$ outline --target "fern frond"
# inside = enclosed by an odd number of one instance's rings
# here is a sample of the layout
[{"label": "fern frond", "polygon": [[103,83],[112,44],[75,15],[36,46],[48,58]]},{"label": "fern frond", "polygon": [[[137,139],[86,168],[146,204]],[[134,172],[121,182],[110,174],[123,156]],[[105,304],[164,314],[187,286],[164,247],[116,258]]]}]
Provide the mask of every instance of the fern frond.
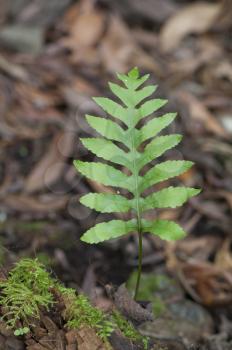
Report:
[{"label": "fern frond", "polygon": [[114,220],[107,222],[100,223],[91,228],[82,236],[82,240],[85,242],[90,243],[97,243],[122,236],[129,233],[134,232],[137,230],[137,224],[136,220],[133,219],[128,221],[118,220]]},{"label": "fern frond", "polygon": [[171,241],[175,241],[183,238],[187,235],[186,234],[182,227],[181,227],[176,223],[172,221],[167,220],[163,220],[157,219],[159,220],[152,221],[142,220],[142,229],[143,233],[147,232],[158,236],[162,239],[164,240]]},{"label": "fern frond", "polygon": [[[95,162],[74,161],[75,166],[79,172],[91,180],[96,181],[106,186],[116,187],[125,189],[133,195],[133,199],[128,199],[123,195],[103,193],[90,193],[80,198],[81,203],[92,209],[105,213],[133,211],[136,218],[128,221],[116,220],[98,224],[87,231],[81,239],[88,243],[96,243],[121,236],[134,231],[143,232],[149,232],[157,235],[164,240],[174,240],[184,237],[185,233],[179,225],[172,221],[162,220],[149,221],[141,219],[144,211],[156,208],[174,208],[182,205],[190,198],[198,194],[201,190],[185,187],[168,187],[145,197],[141,196],[145,190],[158,183],[180,175],[192,167],[193,163],[189,161],[172,160],[163,162],[155,165],[142,176],[141,171],[145,166],[162,155],[168,150],[178,145],[183,135],[176,134],[156,136],[175,120],[176,113],[168,113],[162,116],[156,117],[146,122],[139,128],[137,126],[140,121],[158,110],[166,104],[168,100],[160,99],[148,99],[155,91],[157,86],[140,87],[149,78],[149,74],[140,78],[138,69],[134,68],[127,74],[117,74],[118,79],[125,85],[123,87],[114,83],[109,83],[109,87],[115,96],[117,101],[102,97],[94,97],[95,102],[112,117],[117,120],[106,119],[99,117],[87,115],[86,120],[102,137],[98,137],[81,139],[84,146],[98,157],[128,169],[127,174],[120,170],[116,169],[112,165]],[[123,127],[116,122],[123,122]],[[121,145],[126,146],[127,152]],[[143,146],[144,141],[148,143]]]},{"label": "fern frond", "polygon": [[144,178],[140,178],[139,185],[139,193],[141,193],[148,188],[156,184],[180,175],[184,173],[190,169],[193,165],[194,163],[190,161],[176,160],[172,160],[170,161],[166,161],[156,165],[148,171],[147,172],[143,177]]},{"label": "fern frond", "polygon": [[178,207],[182,205],[190,198],[198,194],[200,191],[199,189],[184,187],[174,187],[170,186],[172,187],[165,188],[148,196],[145,198],[143,198],[143,201],[141,205],[143,210],[147,210],[157,208],[174,208]]},{"label": "fern frond", "polygon": [[130,180],[128,176],[119,170],[118,170],[111,166],[106,164],[96,162],[92,162],[74,161],[74,164],[78,171],[83,175],[87,177],[87,178],[100,183],[106,186],[119,187],[127,189],[128,191],[132,191],[132,185]]},{"label": "fern frond", "polygon": [[86,206],[99,212],[105,213],[122,212],[127,212],[132,208],[131,201],[124,197],[124,196],[106,193],[90,193],[86,195],[85,195],[80,198],[80,202]]}]

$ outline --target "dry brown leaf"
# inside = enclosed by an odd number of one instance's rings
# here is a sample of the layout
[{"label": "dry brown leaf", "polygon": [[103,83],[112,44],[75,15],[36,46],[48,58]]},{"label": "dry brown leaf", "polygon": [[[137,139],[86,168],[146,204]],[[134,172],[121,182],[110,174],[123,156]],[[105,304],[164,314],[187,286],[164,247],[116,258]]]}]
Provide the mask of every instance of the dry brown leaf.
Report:
[{"label": "dry brown leaf", "polygon": [[225,239],[221,247],[218,251],[215,258],[215,265],[219,268],[223,270],[225,270],[232,271],[232,258],[231,243],[231,239]]},{"label": "dry brown leaf", "polygon": [[224,197],[227,201],[230,206],[232,212],[232,193],[230,192],[222,191]]},{"label": "dry brown leaf", "polygon": [[203,103],[198,100],[195,96],[188,92],[184,91],[179,91],[176,95],[178,100],[184,105],[188,108],[189,112],[190,115],[193,120],[195,120],[203,125],[205,129],[219,136],[226,138],[228,137],[228,133],[215,118],[211,112],[205,107]]},{"label": "dry brown leaf", "polygon": [[60,210],[64,208],[68,202],[69,196],[66,195],[60,196],[51,195],[51,196],[46,195],[38,197],[32,197],[24,195],[10,195],[10,194],[5,197],[3,201],[4,204],[12,209],[22,212],[26,211],[31,212],[48,213],[54,211]]},{"label": "dry brown leaf", "polygon": [[196,33],[201,33],[205,32],[210,29],[215,22],[217,17],[220,13],[221,9],[221,4],[212,4],[205,2],[198,2],[193,4],[188,5],[168,19],[161,30],[160,35],[160,41],[161,47],[164,52],[170,52],[179,46],[184,37],[189,34]]},{"label": "dry brown leaf", "polygon": [[221,240],[219,237],[212,236],[208,235],[201,237],[198,238],[189,236],[185,239],[176,243],[176,252],[178,256],[182,256],[185,259],[193,259],[197,261],[207,261],[209,257],[213,255],[217,249],[220,244]]},{"label": "dry brown leaf", "polygon": [[17,98],[23,105],[32,104],[36,107],[42,110],[49,107],[53,106],[59,102],[59,96],[55,95],[54,92],[45,92],[31,85],[20,82],[20,83],[15,84],[15,93],[17,97]]},{"label": "dry brown leaf", "polygon": [[228,240],[226,240],[220,249],[221,253],[217,254],[213,262],[208,262],[210,257],[214,255],[217,248],[220,244],[220,239],[215,237],[208,236],[197,239],[195,238],[187,238],[186,240],[179,242],[167,244],[166,247],[167,265],[170,270],[176,273],[181,283],[186,290],[192,297],[196,301],[208,306],[226,305],[232,302],[232,291],[231,254]]},{"label": "dry brown leaf", "polygon": [[136,42],[130,30],[120,18],[96,7],[93,1],[81,1],[67,16],[65,22],[65,26],[69,34],[63,41],[64,46],[72,50],[72,61],[75,63],[80,62],[94,67],[94,66],[103,64],[106,70],[110,72],[118,71],[123,72],[136,65],[150,70],[160,76],[161,72],[159,66],[152,57],[145,53]]},{"label": "dry brown leaf", "polygon": [[66,338],[69,346],[72,345],[76,345],[78,348],[78,350],[107,350],[106,347],[100,338],[98,337],[93,329],[88,327],[83,327],[79,330],[72,330],[67,333],[66,334]]},{"label": "dry brown leaf", "polygon": [[36,139],[42,137],[44,134],[44,129],[38,126],[37,128],[28,125],[24,122],[25,120],[25,111],[21,106],[17,105],[14,105],[9,111],[9,112],[4,115],[3,116],[4,121],[0,121],[0,126],[1,134],[9,136],[13,138],[13,137],[17,137],[20,139]]},{"label": "dry brown leaf", "polygon": [[222,47],[220,47],[219,43],[209,37],[202,36],[198,40],[194,48],[190,48],[190,56],[184,55],[180,58],[179,56],[177,60],[173,60],[170,63],[170,67],[172,74],[176,75],[180,75],[183,77],[187,77],[192,80],[192,75],[203,66],[207,67],[209,62],[214,62],[217,60],[221,60],[224,54]]},{"label": "dry brown leaf", "polygon": [[[49,186],[58,180],[62,174],[65,166],[65,158],[69,156],[73,148],[74,139],[75,135],[73,132],[70,132],[68,127],[67,131],[63,131],[54,136],[53,140],[52,140],[48,150],[39,162],[35,166],[30,173],[25,181],[25,185],[24,188],[27,193],[31,193],[42,189],[47,186]],[[60,151],[58,144],[62,139],[62,154]]]},{"label": "dry brown leaf", "polygon": [[217,22],[215,24],[215,28],[221,30],[228,30],[231,28],[232,22],[232,4],[231,0],[221,0],[222,6],[222,10],[218,19],[217,18]]},{"label": "dry brown leaf", "polygon": [[94,2],[90,1],[82,1],[71,8],[68,12],[65,18],[64,22],[64,26],[68,32],[68,36],[62,41],[65,47],[67,47],[72,50],[72,57],[73,61],[78,62],[86,62],[94,64],[96,62],[98,62],[98,58],[96,54],[96,50],[95,46],[99,41],[104,32],[105,27],[106,23],[106,13],[98,9],[94,6]]},{"label": "dry brown leaf", "polygon": [[232,303],[232,286],[231,273],[230,276],[223,270],[218,268],[212,264],[206,263],[194,263],[188,263],[183,266],[181,270],[183,274],[188,282],[194,289],[197,293],[201,300],[203,304],[210,306],[221,305],[226,305]]},{"label": "dry brown leaf", "polygon": [[29,79],[28,72],[22,67],[21,66],[9,61],[9,60],[2,56],[0,56],[0,70],[2,70],[4,72],[9,75],[9,76],[22,81],[29,81]]},{"label": "dry brown leaf", "polygon": [[214,61],[209,60],[207,64],[202,72],[201,77],[203,83],[207,88],[211,88],[215,89],[215,87],[218,89],[231,95],[232,73],[232,66],[231,62],[227,59],[225,57],[225,53],[218,57],[218,61],[212,60]]},{"label": "dry brown leaf", "polygon": [[120,18],[116,16],[111,15],[108,20],[108,25],[106,33],[102,39],[100,45],[99,49],[99,53],[101,57],[101,60],[108,71],[113,72],[117,71],[120,72],[124,72],[136,65],[150,70],[154,72],[159,76],[162,74],[159,65],[155,62],[153,58],[144,52],[137,44],[130,30]]}]

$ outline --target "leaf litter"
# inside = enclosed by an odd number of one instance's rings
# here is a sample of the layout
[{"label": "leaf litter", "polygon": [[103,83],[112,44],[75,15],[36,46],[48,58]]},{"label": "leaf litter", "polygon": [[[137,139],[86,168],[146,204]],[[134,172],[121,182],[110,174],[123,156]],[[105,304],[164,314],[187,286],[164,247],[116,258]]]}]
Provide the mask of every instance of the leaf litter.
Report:
[{"label": "leaf litter", "polygon": [[[98,113],[90,99],[91,95],[100,96],[105,94],[106,82],[111,79],[115,71],[125,72],[137,65],[143,73],[150,72],[152,83],[159,84],[160,96],[164,96],[171,101],[170,109],[180,112],[173,128],[184,133],[184,141],[178,152],[169,154],[175,159],[190,159],[196,163],[195,168],[179,178],[176,182],[205,189],[199,199],[172,213],[168,209],[159,213],[160,217],[180,221],[191,235],[183,241],[174,244],[162,243],[156,238],[145,238],[146,271],[156,274],[162,269],[173,276],[180,284],[186,300],[191,301],[209,311],[215,325],[208,335],[202,333],[197,344],[185,342],[185,335],[175,338],[175,344],[171,344],[171,334],[166,334],[160,346],[173,349],[229,350],[231,346],[231,303],[232,287],[231,240],[232,146],[230,137],[232,116],[231,89],[231,1],[184,1],[170,0],[156,1],[144,0],[142,10],[138,1],[96,1],[86,0],[77,2],[52,0],[52,7],[44,1],[39,2],[26,0],[15,3],[11,1],[1,14],[2,34],[0,38],[1,53],[0,64],[0,114],[0,163],[0,222],[3,262],[6,266],[22,256],[35,254],[49,260],[53,270],[65,283],[79,289],[83,284],[86,292],[99,304],[109,304],[104,285],[111,282],[119,286],[127,280],[137,262],[136,249],[137,242],[130,237],[95,248],[85,248],[79,240],[79,235],[99,218],[72,205],[88,189],[99,192],[103,190],[94,183],[80,178],[71,171],[72,158],[86,159],[85,151],[77,141],[78,137],[91,136],[91,131],[82,119],[85,113]],[[19,40],[14,40],[15,27],[33,26],[34,22],[41,33],[34,36],[21,36]],[[15,349],[23,349],[22,343],[1,329],[1,333]],[[58,349],[65,349],[62,330],[57,333]],[[42,344],[31,344],[32,349],[49,349],[49,341]],[[86,270],[93,265],[95,270],[84,284]],[[11,32],[11,47],[6,46],[3,36]],[[89,329],[85,335],[81,335],[82,339],[95,338]],[[192,309],[188,305],[186,313],[197,312],[197,307]],[[89,350],[87,340],[82,349]],[[48,331],[46,325],[41,334]],[[71,340],[68,349],[73,349]],[[156,328],[148,332],[157,333]],[[151,217],[158,214],[150,212]]]}]

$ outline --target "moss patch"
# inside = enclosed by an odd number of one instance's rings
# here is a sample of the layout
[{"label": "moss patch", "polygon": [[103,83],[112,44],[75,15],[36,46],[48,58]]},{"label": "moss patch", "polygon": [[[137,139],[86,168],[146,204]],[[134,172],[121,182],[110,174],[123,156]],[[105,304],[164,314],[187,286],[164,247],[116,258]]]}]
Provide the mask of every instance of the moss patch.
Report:
[{"label": "moss patch", "polygon": [[50,312],[56,308],[60,308],[64,326],[68,330],[75,329],[79,329],[83,327],[91,327],[101,339],[107,344],[109,344],[108,340],[113,332],[118,330],[128,339],[133,342],[138,342],[144,345],[144,349],[148,349],[148,339],[144,337],[134,328],[133,324],[126,320],[118,311],[114,310],[111,314],[107,314],[92,305],[86,296],[81,294],[77,295],[75,290],[70,288],[66,288],[49,274],[46,270],[44,265],[37,259],[21,259],[11,271],[7,279],[0,282],[0,304],[4,313],[3,318],[9,328],[14,330],[15,335],[20,336],[32,331],[36,319],[39,320],[41,311]]}]

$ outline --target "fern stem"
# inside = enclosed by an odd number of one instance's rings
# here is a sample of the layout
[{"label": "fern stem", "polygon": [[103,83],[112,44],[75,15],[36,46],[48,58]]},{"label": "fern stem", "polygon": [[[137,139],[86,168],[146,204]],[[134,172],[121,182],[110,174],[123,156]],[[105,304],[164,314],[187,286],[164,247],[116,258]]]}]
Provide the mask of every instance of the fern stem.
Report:
[{"label": "fern stem", "polygon": [[142,268],[142,253],[143,249],[142,244],[142,230],[138,231],[139,239],[139,248],[138,263],[137,278],[135,292],[134,299],[137,300],[138,296],[139,289],[140,285],[141,276]]},{"label": "fern stem", "polygon": [[136,300],[138,295],[140,284],[141,275],[142,269],[142,257],[143,253],[142,236],[142,230],[141,213],[140,200],[139,202],[140,196],[140,195],[138,187],[138,181],[139,173],[136,160],[136,152],[134,131],[135,127],[133,124],[129,125],[130,133],[129,133],[131,141],[131,152],[133,156],[133,174],[135,185],[134,193],[133,193],[136,203],[136,210],[137,222],[139,243],[138,251],[139,251],[138,255],[138,259],[137,278],[134,299]]}]

